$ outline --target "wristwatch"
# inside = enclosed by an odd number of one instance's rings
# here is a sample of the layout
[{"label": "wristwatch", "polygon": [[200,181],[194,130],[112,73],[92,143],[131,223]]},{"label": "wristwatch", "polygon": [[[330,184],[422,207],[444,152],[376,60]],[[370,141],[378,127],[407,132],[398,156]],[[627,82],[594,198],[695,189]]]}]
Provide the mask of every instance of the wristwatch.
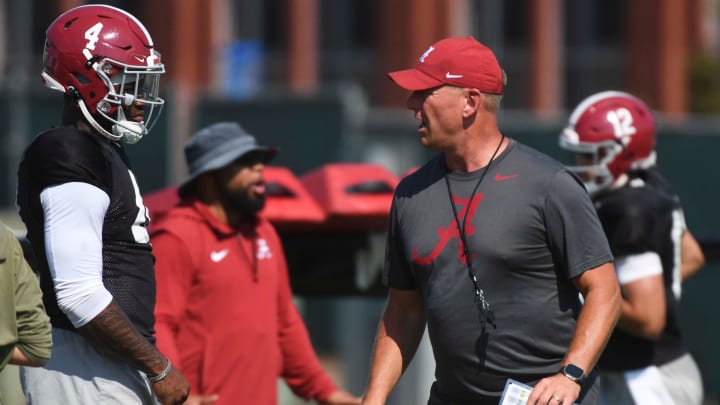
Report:
[{"label": "wristwatch", "polygon": [[564,366],[561,371],[566,377],[582,386],[586,380],[586,376],[583,369],[571,363]]}]

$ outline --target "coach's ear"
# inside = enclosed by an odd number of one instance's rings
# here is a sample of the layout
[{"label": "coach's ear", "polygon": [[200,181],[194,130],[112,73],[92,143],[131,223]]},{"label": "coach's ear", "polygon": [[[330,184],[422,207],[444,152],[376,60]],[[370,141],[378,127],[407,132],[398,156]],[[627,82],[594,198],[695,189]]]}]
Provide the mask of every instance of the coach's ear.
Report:
[{"label": "coach's ear", "polygon": [[468,118],[475,114],[482,105],[483,95],[478,89],[469,88],[462,89],[465,102],[463,109],[463,118]]}]

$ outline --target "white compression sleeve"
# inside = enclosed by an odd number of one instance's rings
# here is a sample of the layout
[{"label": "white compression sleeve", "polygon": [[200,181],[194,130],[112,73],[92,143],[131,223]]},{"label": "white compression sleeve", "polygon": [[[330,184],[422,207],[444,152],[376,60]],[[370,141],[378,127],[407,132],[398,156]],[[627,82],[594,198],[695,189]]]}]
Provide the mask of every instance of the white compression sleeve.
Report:
[{"label": "white compression sleeve", "polygon": [[83,182],[72,182],[44,189],[40,195],[45,218],[45,248],[59,307],[68,317],[75,327],[81,327],[91,320],[111,302],[112,296],[103,285],[102,278],[103,267],[102,258],[102,236],[103,220],[109,204],[109,196],[99,188]]},{"label": "white compression sleeve", "polygon": [[646,252],[643,253],[624,256],[617,258],[615,264],[619,282],[622,285],[647,277],[663,273],[662,264],[659,255],[655,252]]}]

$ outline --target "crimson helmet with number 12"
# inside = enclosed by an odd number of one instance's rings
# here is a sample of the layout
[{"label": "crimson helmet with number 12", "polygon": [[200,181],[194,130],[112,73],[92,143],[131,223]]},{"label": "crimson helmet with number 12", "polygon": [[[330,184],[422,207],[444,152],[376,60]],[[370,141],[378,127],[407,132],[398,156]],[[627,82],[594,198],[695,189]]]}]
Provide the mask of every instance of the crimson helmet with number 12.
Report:
[{"label": "crimson helmet with number 12", "polygon": [[560,146],[565,149],[585,156],[588,164],[568,167],[582,178],[589,193],[593,195],[614,185],[631,169],[639,169],[655,164],[655,122],[652,112],[644,102],[630,94],[618,91],[604,91],[590,96],[581,102],[572,113],[567,126],[560,135]]},{"label": "crimson helmet with number 12", "polygon": [[[164,101],[159,95],[159,76],[165,72],[164,66],[148,32],[141,22],[130,14],[120,9],[105,5],[86,5],[74,8],[60,15],[47,29],[44,51],[44,66],[42,77],[46,86],[72,96],[90,125],[101,134],[113,140],[134,143],[148,133],[160,114]],[[130,106],[141,108],[143,113],[142,121],[127,116]]]}]

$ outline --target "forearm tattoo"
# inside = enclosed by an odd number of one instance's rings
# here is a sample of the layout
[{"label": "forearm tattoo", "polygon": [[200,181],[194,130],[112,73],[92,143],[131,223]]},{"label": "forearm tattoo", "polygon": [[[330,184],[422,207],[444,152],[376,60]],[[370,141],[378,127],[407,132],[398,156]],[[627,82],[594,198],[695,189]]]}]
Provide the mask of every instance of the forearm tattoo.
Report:
[{"label": "forearm tattoo", "polygon": [[158,350],[144,337],[140,334],[122,310],[115,302],[111,301],[109,305],[87,324],[78,330],[91,341],[98,349],[116,354],[133,366],[147,374],[154,375],[160,372],[166,365],[166,360]]}]

